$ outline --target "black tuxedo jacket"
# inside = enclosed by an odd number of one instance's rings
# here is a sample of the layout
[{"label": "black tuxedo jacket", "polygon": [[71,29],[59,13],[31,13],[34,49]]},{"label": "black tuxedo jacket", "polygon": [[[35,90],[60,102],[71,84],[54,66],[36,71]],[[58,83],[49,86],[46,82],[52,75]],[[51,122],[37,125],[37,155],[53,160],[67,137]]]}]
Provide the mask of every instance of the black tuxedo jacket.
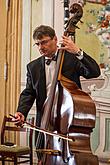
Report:
[{"label": "black tuxedo jacket", "polygon": [[[42,108],[43,105],[46,98],[46,86],[45,67],[45,58],[42,56],[37,59],[31,62],[27,65],[27,80],[26,87],[21,94],[20,97],[17,111],[21,112],[25,117],[26,118],[28,113],[32,106],[35,100],[36,100],[37,113],[36,114],[36,122],[37,126],[40,126],[41,117],[43,113]],[[99,76],[100,74],[100,70],[98,64],[96,63],[94,59],[93,59],[84,52],[84,56],[82,60],[80,60],[74,55],[70,53],[66,52],[65,55],[62,70],[62,74],[66,77],[73,81],[77,84],[80,89],[81,87],[80,80],[80,76],[82,76],[87,79],[90,78],[94,78]]]}]

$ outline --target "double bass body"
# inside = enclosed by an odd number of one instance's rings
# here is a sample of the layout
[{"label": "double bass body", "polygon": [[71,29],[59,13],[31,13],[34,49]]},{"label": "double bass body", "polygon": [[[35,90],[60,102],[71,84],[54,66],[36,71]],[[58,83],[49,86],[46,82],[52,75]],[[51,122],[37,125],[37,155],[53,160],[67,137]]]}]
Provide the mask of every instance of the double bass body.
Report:
[{"label": "double bass body", "polygon": [[[47,164],[54,165],[90,165],[95,164],[93,165],[98,165],[98,161],[97,156],[93,155],[91,150],[90,141],[90,135],[95,125],[95,119],[96,111],[94,103],[88,94],[87,94],[78,88],[77,85],[68,79],[62,76],[60,81],[61,85],[60,88],[60,92],[61,96],[62,101],[60,100],[62,102],[61,107],[59,104],[58,110],[60,107],[60,114],[57,116],[61,118],[54,117],[55,119],[53,123],[53,116],[51,116],[51,122],[53,125],[53,129],[55,133],[58,133],[66,135],[73,140],[72,142],[66,141],[58,137],[49,137],[48,142],[47,152],[44,152],[45,157],[45,161],[42,163],[45,165],[49,165]],[[64,110],[63,107],[63,103],[66,103],[66,101],[68,102],[69,100],[69,105],[72,104],[68,108]],[[65,101],[66,97],[66,95],[70,95],[68,100]],[[63,98],[62,96],[63,93]]]},{"label": "double bass body", "polygon": [[[58,55],[56,69],[54,77],[50,91],[50,96],[47,101],[44,105],[44,112],[41,123],[41,129],[49,130],[50,131],[67,136],[69,138],[73,140],[71,141],[65,140],[55,136],[44,136],[44,148],[39,149],[39,146],[37,149],[38,154],[41,153],[41,161],[37,164],[40,165],[76,165],[98,165],[98,161],[97,156],[93,155],[91,150],[90,141],[90,135],[92,131],[95,126],[95,121],[96,111],[94,103],[88,94],[87,94],[78,88],[76,84],[72,81],[61,75],[62,62],[64,57],[64,51],[60,51]],[[67,24],[67,34],[70,30],[70,34],[75,31],[76,25],[75,27],[76,24],[80,19],[82,13],[81,5],[80,7],[78,4],[74,4],[76,5],[72,7],[76,9],[75,10],[71,9],[72,12],[77,12],[75,13],[74,14],[74,18],[71,18]],[[57,105],[55,109],[54,104],[55,95],[57,88],[58,90]],[[38,135],[38,141],[37,143],[39,144],[40,135]],[[66,110],[64,105],[64,104],[66,104]],[[78,12],[78,8],[79,6],[79,10]]]}]

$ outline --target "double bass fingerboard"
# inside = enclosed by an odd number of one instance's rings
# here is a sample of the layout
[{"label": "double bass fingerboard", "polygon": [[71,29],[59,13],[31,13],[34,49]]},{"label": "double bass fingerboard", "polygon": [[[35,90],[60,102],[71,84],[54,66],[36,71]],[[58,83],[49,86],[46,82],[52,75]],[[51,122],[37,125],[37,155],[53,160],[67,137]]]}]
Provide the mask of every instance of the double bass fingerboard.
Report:
[{"label": "double bass fingerboard", "polygon": [[66,26],[66,22],[67,23],[69,19],[69,0],[64,0],[64,30]]}]

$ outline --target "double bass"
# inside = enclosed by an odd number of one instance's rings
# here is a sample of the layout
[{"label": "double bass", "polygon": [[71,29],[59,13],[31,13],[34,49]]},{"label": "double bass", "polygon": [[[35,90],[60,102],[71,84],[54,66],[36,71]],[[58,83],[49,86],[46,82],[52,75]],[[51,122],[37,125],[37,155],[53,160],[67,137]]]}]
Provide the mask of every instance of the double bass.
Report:
[{"label": "double bass", "polygon": [[[95,118],[96,112],[95,105],[90,96],[86,93],[79,89],[77,85],[72,81],[62,75],[61,73],[65,51],[61,49],[58,53],[55,73],[50,90],[49,96],[46,100],[43,107],[43,116],[42,116],[40,129],[49,131],[54,133],[54,136],[46,135],[47,134],[39,132],[37,139],[36,147],[36,151],[40,160],[37,165],[90,165],[95,164],[93,165],[98,165],[98,161],[97,156],[93,155],[91,150],[90,143],[90,135],[92,131],[95,126]],[[82,16],[83,12],[82,8],[79,4],[75,3],[70,8],[70,12],[74,15],[68,20],[64,34],[66,36],[74,35],[77,27],[76,25],[80,20]],[[67,106],[67,109],[64,108],[64,101]],[[63,136],[68,137],[66,139],[62,138]],[[57,99],[57,104],[53,102]],[[55,136],[55,134],[58,135],[63,135],[61,136]],[[55,96],[57,92],[57,97]]]}]

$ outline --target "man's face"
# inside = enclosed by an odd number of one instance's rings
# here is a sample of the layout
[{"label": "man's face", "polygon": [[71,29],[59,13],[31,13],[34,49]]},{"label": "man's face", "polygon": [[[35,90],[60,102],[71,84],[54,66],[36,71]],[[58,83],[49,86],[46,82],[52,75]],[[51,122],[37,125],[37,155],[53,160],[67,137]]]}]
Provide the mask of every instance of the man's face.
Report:
[{"label": "man's face", "polygon": [[36,44],[38,48],[41,55],[44,56],[48,57],[52,57],[55,52],[56,52],[57,48],[57,38],[55,35],[53,39],[52,40],[49,36],[45,36],[40,40],[35,40],[35,46]]}]

